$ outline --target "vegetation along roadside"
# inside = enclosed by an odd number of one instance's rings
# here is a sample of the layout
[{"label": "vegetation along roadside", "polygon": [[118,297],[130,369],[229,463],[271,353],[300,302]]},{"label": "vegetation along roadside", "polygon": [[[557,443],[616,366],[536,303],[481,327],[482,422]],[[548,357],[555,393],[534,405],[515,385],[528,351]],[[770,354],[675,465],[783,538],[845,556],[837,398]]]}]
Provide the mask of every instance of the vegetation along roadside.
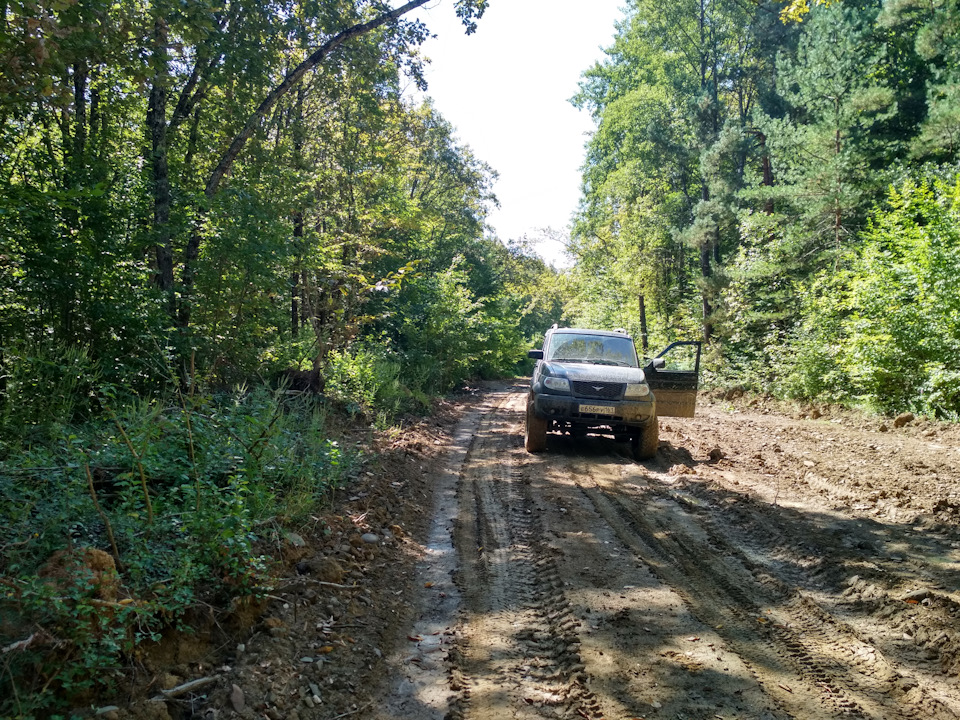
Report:
[{"label": "vegetation along roadside", "polygon": [[[582,195],[566,240],[573,267],[557,271],[534,254],[531,238],[496,238],[487,227],[496,175],[431,103],[408,88],[424,88],[422,44],[429,31],[412,14],[425,0],[392,5],[366,0],[268,4],[10,0],[0,9],[0,717],[64,717],[112,696],[141,650],[173,629],[248,623],[270,594],[275,550],[370,465],[369,428],[387,435],[468,379],[503,377],[529,369],[522,357],[550,325],[625,329],[659,348],[676,339],[701,338],[707,384],[795,400],[957,421],[960,411],[960,10],[951,2],[778,2],[629,0],[603,60],[585,71],[573,102],[595,120],[583,167]],[[455,0],[466,33],[482,30],[486,0]]]}]

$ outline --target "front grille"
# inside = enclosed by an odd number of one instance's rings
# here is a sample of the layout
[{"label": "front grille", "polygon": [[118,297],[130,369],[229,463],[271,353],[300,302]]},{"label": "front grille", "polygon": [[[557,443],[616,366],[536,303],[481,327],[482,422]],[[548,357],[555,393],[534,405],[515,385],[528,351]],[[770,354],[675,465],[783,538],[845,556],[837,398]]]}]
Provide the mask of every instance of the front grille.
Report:
[{"label": "front grille", "polygon": [[605,382],[595,382],[573,381],[572,387],[573,394],[578,397],[610,400],[619,399],[622,397],[625,387],[623,383]]}]

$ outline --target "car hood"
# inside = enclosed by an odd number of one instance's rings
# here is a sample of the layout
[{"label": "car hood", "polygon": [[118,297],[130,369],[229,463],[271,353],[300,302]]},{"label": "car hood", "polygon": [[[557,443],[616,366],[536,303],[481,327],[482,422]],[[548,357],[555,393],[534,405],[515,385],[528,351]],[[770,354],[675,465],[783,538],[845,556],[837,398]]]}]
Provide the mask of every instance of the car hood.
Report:
[{"label": "car hood", "polygon": [[635,383],[643,382],[645,377],[642,369],[630,367],[549,361],[545,363],[544,369],[547,374],[558,377],[564,377],[572,381],[596,382]]}]

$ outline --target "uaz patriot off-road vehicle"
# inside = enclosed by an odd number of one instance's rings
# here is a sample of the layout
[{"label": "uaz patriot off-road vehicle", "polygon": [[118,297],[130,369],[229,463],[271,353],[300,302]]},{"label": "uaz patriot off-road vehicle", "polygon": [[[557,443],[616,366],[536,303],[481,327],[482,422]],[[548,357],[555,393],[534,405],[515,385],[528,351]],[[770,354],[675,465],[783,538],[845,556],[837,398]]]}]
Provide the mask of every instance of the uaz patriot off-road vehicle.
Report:
[{"label": "uaz patriot off-road vehicle", "polygon": [[618,441],[630,440],[635,459],[650,459],[657,453],[659,434],[657,417],[662,416],[693,417],[695,412],[701,346],[699,342],[675,342],[641,368],[633,340],[626,332],[554,327],[547,331],[542,349],[529,350],[529,356],[537,360],[532,376],[526,411],[525,447],[530,453],[546,450],[547,431],[555,430],[577,437],[590,433],[613,435]]}]

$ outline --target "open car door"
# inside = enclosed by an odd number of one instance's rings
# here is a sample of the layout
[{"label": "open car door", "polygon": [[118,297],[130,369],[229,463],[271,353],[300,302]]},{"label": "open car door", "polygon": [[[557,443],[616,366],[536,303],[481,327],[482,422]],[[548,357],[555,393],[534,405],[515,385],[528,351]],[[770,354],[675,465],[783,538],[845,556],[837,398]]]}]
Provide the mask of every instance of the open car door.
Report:
[{"label": "open car door", "polygon": [[643,368],[647,383],[653,392],[656,402],[656,415],[660,417],[694,417],[697,396],[701,345],[700,341],[679,341],[671,344],[657,356],[648,362]]}]

